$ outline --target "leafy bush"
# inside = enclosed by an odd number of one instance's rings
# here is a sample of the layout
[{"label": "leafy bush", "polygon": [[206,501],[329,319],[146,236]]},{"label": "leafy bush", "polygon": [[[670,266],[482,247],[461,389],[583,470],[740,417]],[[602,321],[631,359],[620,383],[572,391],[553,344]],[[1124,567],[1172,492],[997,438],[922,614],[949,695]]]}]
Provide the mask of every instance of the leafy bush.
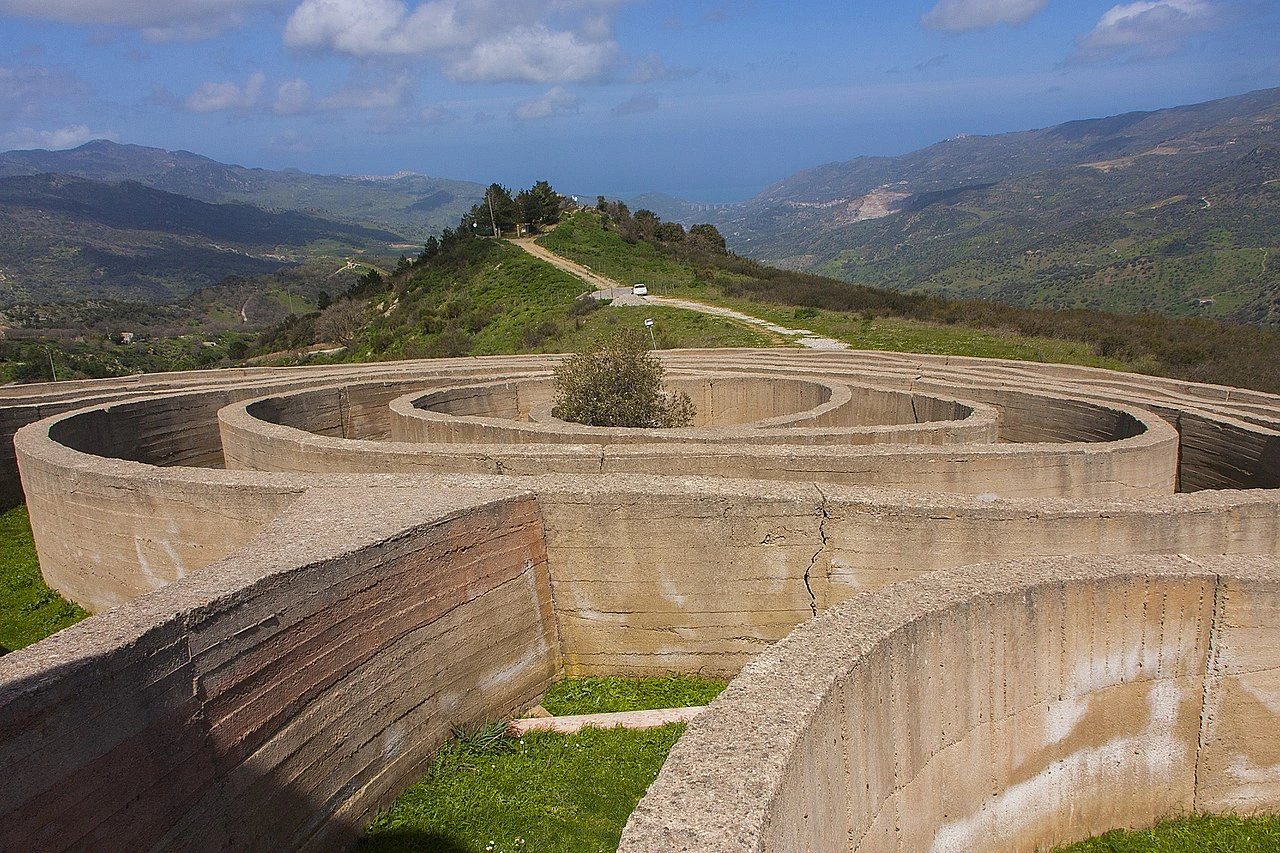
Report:
[{"label": "leafy bush", "polygon": [[555,403],[551,413],[557,418],[591,426],[670,428],[689,426],[696,412],[691,399],[684,392],[664,392],[661,387],[664,369],[648,350],[643,334],[636,329],[623,327],[610,336],[599,338],[561,364],[555,375]]}]

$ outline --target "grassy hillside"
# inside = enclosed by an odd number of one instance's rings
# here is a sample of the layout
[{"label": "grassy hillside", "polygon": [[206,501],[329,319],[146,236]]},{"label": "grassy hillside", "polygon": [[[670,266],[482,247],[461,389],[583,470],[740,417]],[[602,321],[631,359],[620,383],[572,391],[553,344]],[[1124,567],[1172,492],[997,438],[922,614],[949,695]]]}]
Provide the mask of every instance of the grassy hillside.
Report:
[{"label": "grassy hillside", "polygon": [[990,302],[949,300],[933,296],[901,293],[843,282],[810,274],[773,269],[744,258],[717,252],[691,240],[667,243],[637,238],[626,220],[596,212],[577,213],[540,241],[549,248],[624,282],[646,281],[655,294],[681,295],[726,305],[792,326],[799,325],[844,340],[856,347],[948,354],[1002,357],[1085,364],[1280,392],[1280,334],[1254,328],[1226,325],[1199,318],[1174,318],[1152,314],[1126,316],[1085,309],[1058,311],[1014,308]]},{"label": "grassy hillside", "polygon": [[[427,242],[430,249],[390,270],[345,271],[345,280],[324,269],[305,281],[269,280],[228,282],[187,307],[198,325],[126,347],[97,336],[55,347],[48,338],[0,342],[0,361],[11,378],[26,381],[48,379],[48,357],[52,353],[60,378],[235,363],[245,357],[285,364],[333,360],[355,361],[528,352],[570,352],[619,324],[639,327],[651,317],[659,347],[769,346],[788,343],[756,327],[688,311],[657,307],[607,308],[586,294],[588,286],[502,241],[475,237],[468,226]],[[655,295],[675,295],[723,305],[794,328],[808,328],[862,348],[1073,363],[1280,391],[1280,336],[1260,329],[1149,314],[1125,316],[1084,309],[1057,311],[1014,308],[984,301],[961,301],[867,287],[804,273],[779,270],[725,252],[716,229],[688,232],[611,204],[604,211],[573,212],[539,242],[625,284],[646,282]],[[267,317],[272,309],[285,319],[250,346],[242,316]],[[88,314],[108,311],[123,324],[125,308],[102,302]],[[76,316],[74,306],[62,306],[59,316]]]},{"label": "grassy hillside", "polygon": [[[471,236],[470,230],[460,230],[444,242],[437,256],[424,258],[387,277],[368,277],[350,294],[361,311],[346,350],[328,358],[354,361],[535,352],[569,352],[615,325],[643,326],[644,318],[653,319],[655,336],[660,347],[770,346],[777,339],[754,327],[689,311],[651,307],[607,308],[588,294],[590,287],[504,241]],[[261,340],[259,350],[274,352],[295,350],[333,338],[322,312],[293,318]]]}]

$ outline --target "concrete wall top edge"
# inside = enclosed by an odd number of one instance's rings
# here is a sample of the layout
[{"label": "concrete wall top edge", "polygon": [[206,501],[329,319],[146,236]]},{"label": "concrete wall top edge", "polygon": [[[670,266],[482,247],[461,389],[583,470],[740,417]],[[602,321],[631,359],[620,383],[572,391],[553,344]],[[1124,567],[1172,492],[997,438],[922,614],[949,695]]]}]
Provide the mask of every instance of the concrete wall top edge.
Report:
[{"label": "concrete wall top edge", "polygon": [[[218,419],[235,428],[325,449],[414,454],[456,452],[511,455],[574,455],[599,453],[603,446],[609,453],[643,455],[654,451],[643,444],[598,442],[563,444],[530,442],[526,444],[428,443],[333,438],[260,420],[242,402],[227,406],[219,412]],[[844,446],[793,444],[752,444],[751,454],[810,456],[828,456],[837,451],[844,454],[922,456],[951,452],[959,454],[1033,454],[1047,452],[1071,454],[1105,454],[1119,447],[1146,447],[1177,441],[1177,432],[1163,419],[1148,413],[1142,422],[1147,428],[1137,435],[1108,442],[1083,442],[1067,444],[1055,442],[1031,442],[995,445],[965,445],[962,450],[935,446],[869,444]],[[744,438],[763,435],[793,437],[800,441],[806,436],[871,434],[916,428],[930,431],[966,421],[953,421],[910,425],[851,428],[799,427],[743,431]],[[741,455],[746,449],[729,441],[682,445],[672,442],[661,451],[666,454],[710,454]],[[662,432],[689,437],[734,435],[730,430],[689,428]],[[397,411],[412,409],[408,394],[392,403]],[[500,425],[508,423],[498,419],[470,418],[465,420]],[[580,427],[584,434],[596,434],[613,429]],[[971,403],[976,412],[988,412],[991,408],[983,404]],[[649,431],[616,429],[619,433],[643,435]],[[1128,413],[1143,414],[1141,409],[1131,409]]]},{"label": "concrete wall top edge", "polygon": [[[317,487],[329,488],[418,484],[427,481],[453,486],[501,484],[510,478],[481,474],[347,473],[288,473],[154,466],[144,463],[99,457],[68,448],[49,438],[46,424],[79,415],[78,410],[25,426],[14,437],[20,454],[39,459],[82,476],[125,483],[184,483],[196,488],[207,484],[258,491],[298,492]],[[1099,513],[1108,509],[1154,507],[1171,500],[1183,505],[1223,507],[1275,500],[1268,490],[1207,491],[1166,497],[1092,500],[989,498],[952,494],[940,495],[897,488],[884,489],[823,483],[819,489],[828,497],[854,501],[999,512],[1001,508],[1040,507],[1047,511]],[[632,488],[658,494],[666,490],[760,494],[817,493],[814,486],[771,481],[676,475],[608,474],[585,478],[571,474],[542,474],[520,479],[525,488],[590,494]],[[371,453],[396,452],[418,453],[455,451],[477,454],[527,452],[535,459],[540,453],[599,454],[599,445],[482,446],[423,445],[328,438],[255,420],[240,403],[221,409],[218,417],[271,434],[320,447],[367,449]],[[1038,452],[1040,445],[979,445],[962,448],[930,447],[859,447],[847,449],[855,454],[947,459],[987,455],[1016,456]],[[797,458],[826,455],[828,448],[765,447],[751,449],[763,455]],[[665,448],[667,454],[741,455],[742,448],[709,446]],[[1156,444],[1160,437],[1159,429],[1111,444],[1138,446]],[[1106,445],[1073,445],[1065,452],[1086,455],[1105,452]],[[610,453],[644,455],[643,448],[607,444]]]}]

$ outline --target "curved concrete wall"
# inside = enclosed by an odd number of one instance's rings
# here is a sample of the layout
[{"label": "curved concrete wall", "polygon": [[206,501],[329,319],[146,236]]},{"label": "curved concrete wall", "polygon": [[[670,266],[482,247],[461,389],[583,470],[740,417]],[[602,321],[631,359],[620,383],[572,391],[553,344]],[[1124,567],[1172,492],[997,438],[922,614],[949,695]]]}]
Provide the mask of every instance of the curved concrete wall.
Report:
[{"label": "curved concrete wall", "polygon": [[[1023,554],[1187,550],[1194,553],[1269,553],[1276,543],[1276,502],[1264,493],[1208,494],[1199,499],[1074,503],[952,496],[940,499],[837,487],[758,482],[750,485],[723,478],[705,481],[601,475],[599,456],[567,455],[594,479],[533,474],[552,467],[551,457],[532,457],[525,487],[535,490],[545,506],[578,505],[564,520],[548,520],[550,535],[581,526],[596,501],[613,509],[594,524],[592,550],[575,558],[619,578],[653,571],[655,551],[680,554],[681,565],[722,564],[726,543],[763,551],[759,557],[784,576],[801,577],[820,555],[847,591],[883,584],[906,570],[919,571]],[[308,487],[373,481],[331,473],[314,475],[156,468],[79,454],[54,442],[35,424],[16,437],[45,575],[89,609],[100,610],[220,559],[245,542]],[[928,474],[915,482],[945,483],[947,476],[967,485],[1000,487],[1002,471],[1014,471],[1035,452],[993,456],[1009,467],[984,469],[973,465],[974,452],[956,454],[946,466],[939,455],[912,457]],[[800,528],[788,521],[752,542],[726,538],[722,523],[730,514],[750,517],[774,495],[789,508],[782,515],[805,519]],[[633,457],[664,473],[687,473],[688,456]],[[1043,466],[1044,482],[1071,477],[1071,464],[1090,464],[1089,452],[1066,456],[1063,470]],[[374,454],[360,454],[366,472],[414,470]],[[340,461],[323,454],[316,458],[317,471],[340,472]],[[798,469],[793,453],[771,457],[779,468]],[[704,524],[689,525],[705,516],[696,507],[716,506]],[[418,453],[413,458],[435,466],[440,456]],[[469,458],[483,468],[483,455]],[[1113,471],[1102,453],[1103,471]],[[646,554],[634,565],[631,554]],[[733,455],[718,457],[732,466]]]},{"label": "curved concrete wall", "polygon": [[367,820],[424,769],[432,751],[455,726],[475,724],[509,713],[540,694],[559,664],[538,510],[531,497],[513,489],[316,490],[231,559],[0,660],[0,850],[332,850],[347,847]]},{"label": "curved concrete wall", "polygon": [[666,384],[687,391],[698,408],[692,427],[666,430],[591,427],[555,419],[550,381],[489,383],[407,395],[390,403],[392,440],[417,443],[516,444],[785,444],[808,445],[985,443],[996,440],[999,422],[994,409],[920,395],[823,381],[797,381],[768,376],[722,375],[672,380]]},{"label": "curved concrete wall", "polygon": [[[0,794],[0,847],[158,849],[263,846],[335,849],[374,806],[415,773],[447,724],[502,713],[532,698],[554,672],[733,672],[805,620],[830,608],[916,615],[883,628],[890,676],[916,705],[944,711],[942,684],[1006,684],[1033,697],[1007,702],[1009,736],[1048,720],[1064,735],[1034,754],[1067,759],[1094,704],[1107,720],[1149,720],[1128,676],[1099,694],[1069,685],[1053,713],[1039,711],[1033,685],[1093,658],[1075,644],[1058,648],[1059,671],[1025,670],[1016,653],[1039,638],[1025,624],[1055,612],[1040,583],[973,589],[978,605],[927,584],[976,562],[1054,554],[1071,619],[1093,618],[1088,636],[1063,622],[1060,635],[1121,648],[1138,629],[1162,685],[1187,686],[1177,656],[1198,654],[1201,632],[1187,628],[1194,587],[1211,600],[1213,649],[1241,649],[1241,671],[1271,672],[1269,634],[1226,629],[1274,622],[1267,600],[1165,571],[1161,559],[1280,553],[1280,494],[1261,489],[1172,494],[1178,462],[1203,485],[1272,484],[1280,398],[1076,368],[881,354],[736,351],[665,354],[671,366],[695,376],[734,372],[830,383],[870,382],[896,400],[974,400],[1002,442],[940,447],[706,444],[647,446],[409,444],[376,440],[390,431],[390,402],[409,393],[546,376],[551,358],[510,358],[185,378],[162,396],[98,403],[99,387],[72,389],[54,402],[94,404],[18,430],[14,441],[46,574],[92,610],[121,605],[0,662],[0,774],[19,781]],[[912,817],[910,844],[930,832],[964,840],[993,830],[965,787],[939,811],[917,804],[946,786],[939,772],[969,770],[1001,730],[976,696],[962,719],[943,715],[943,732],[898,728],[897,718],[867,722],[894,745],[858,778],[878,792],[855,800],[822,799],[846,777],[804,774],[804,756],[845,755],[829,740],[828,692],[814,699],[813,726],[761,753],[787,763],[759,837],[820,848],[830,832],[879,836],[892,817]],[[1222,703],[1203,716],[1195,797],[1209,806],[1250,801],[1230,777],[1266,788],[1272,784],[1264,746],[1206,747],[1277,729],[1242,697],[1268,696],[1266,679],[1223,682]],[[922,626],[955,632],[993,623],[1009,630],[957,667],[965,676],[912,668],[906,651],[949,648]],[[861,592],[932,570],[901,598],[853,598]],[[1001,797],[1041,773],[1031,760],[999,777]],[[840,647],[851,627],[817,638],[848,660],[875,650],[865,643]],[[1172,749],[1187,732],[1181,721],[1141,735]],[[797,826],[793,806],[806,800],[826,805]],[[1132,578],[1096,558],[1132,555]],[[1243,563],[1227,560],[1217,574],[1246,579]],[[800,435],[836,425],[777,428]],[[829,416],[819,407],[789,419]]]},{"label": "curved concrete wall", "polygon": [[817,618],[753,661],[682,738],[625,830],[619,853],[695,850],[710,853],[784,851],[1027,851],[1045,849],[1117,827],[1147,825],[1166,815],[1201,810],[1274,810],[1280,806],[1280,765],[1276,765],[1280,663],[1280,565],[1273,561],[1131,558],[1120,560],[1060,560],[991,566],[923,578],[850,600]]}]

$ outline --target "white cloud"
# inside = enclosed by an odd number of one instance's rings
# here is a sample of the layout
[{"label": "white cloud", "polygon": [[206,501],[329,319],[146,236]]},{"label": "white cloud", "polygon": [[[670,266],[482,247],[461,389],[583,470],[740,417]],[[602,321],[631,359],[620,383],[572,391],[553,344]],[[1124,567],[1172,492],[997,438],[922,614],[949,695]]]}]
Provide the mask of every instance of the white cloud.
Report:
[{"label": "white cloud", "polygon": [[187,111],[198,113],[208,113],[220,111],[243,111],[252,109],[260,104],[266,76],[261,72],[253,72],[242,87],[232,82],[206,82],[183,102],[183,106]]},{"label": "white cloud", "polygon": [[1222,23],[1223,16],[1219,9],[1205,0],[1140,0],[1136,2],[1114,6],[1103,14],[1093,30],[1077,39],[1077,60],[1097,60],[1128,52],[1143,56],[1163,56],[1180,50],[1187,37],[1212,28]]},{"label": "white cloud", "polygon": [[1020,25],[1042,10],[1047,5],[1047,0],[941,0],[920,18],[920,22],[925,28],[952,31],[967,31],[987,28],[1001,24]]},{"label": "white cloud", "polygon": [[42,149],[57,150],[74,148],[95,139],[120,140],[119,134],[113,131],[96,131],[83,124],[76,124],[53,130],[36,130],[28,127],[16,129],[0,136],[0,150],[15,150]]},{"label": "white cloud", "polygon": [[537,120],[574,114],[578,112],[580,107],[580,100],[576,95],[556,86],[540,97],[518,104],[513,113],[514,117],[521,120]]},{"label": "white cloud", "polygon": [[426,56],[439,62],[446,77],[468,82],[577,82],[596,78],[604,73],[618,50],[612,35],[614,9],[624,0],[425,0],[412,8],[402,0],[302,0],[286,23],[284,42],[293,49],[325,51],[361,57],[396,56]]},{"label": "white cloud", "polygon": [[285,44],[298,49],[322,49],[359,56],[400,55],[416,55],[461,46],[466,40],[457,17],[455,4],[447,2],[425,2],[411,13],[401,0],[303,0],[290,17],[284,31]]},{"label": "white cloud", "polygon": [[553,32],[541,26],[511,31],[476,45],[467,57],[453,64],[446,72],[452,79],[464,82],[530,82],[541,83],[586,81],[601,76],[617,49],[613,42],[587,42],[570,32]]},{"label": "white cloud", "polygon": [[208,38],[241,24],[243,14],[251,9],[282,5],[288,0],[0,0],[0,15],[57,21],[65,23],[119,26],[139,29],[151,41],[168,41],[182,39]]},{"label": "white cloud", "polygon": [[302,113],[311,105],[311,93],[309,84],[303,78],[294,78],[284,82],[278,87],[276,100],[273,109],[276,114],[283,115],[292,115]]},{"label": "white cloud", "polygon": [[419,118],[421,123],[428,126],[435,125],[440,125],[452,123],[458,120],[458,116],[452,112],[443,108],[432,105],[427,105],[422,108],[419,114]]}]

